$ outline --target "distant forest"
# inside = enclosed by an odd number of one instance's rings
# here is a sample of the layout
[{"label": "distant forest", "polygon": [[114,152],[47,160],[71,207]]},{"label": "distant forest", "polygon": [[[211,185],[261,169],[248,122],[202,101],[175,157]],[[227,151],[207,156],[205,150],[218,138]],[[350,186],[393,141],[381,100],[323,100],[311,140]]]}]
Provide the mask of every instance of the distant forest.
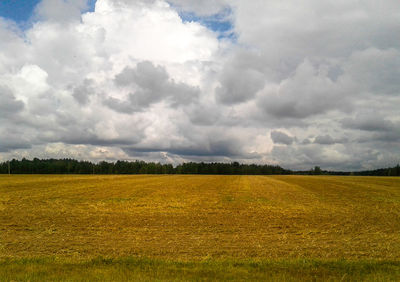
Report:
[{"label": "distant forest", "polygon": [[36,159],[30,160],[24,159],[0,163],[0,174],[103,174],[205,174],[238,175],[272,175],[283,174],[287,175],[291,174],[302,175],[351,175],[374,176],[400,176],[400,166],[367,171],[350,172],[326,171],[317,166],[307,171],[293,171],[285,169],[279,166],[271,165],[241,164],[237,162],[227,163],[198,163],[192,162],[184,163],[174,167],[170,164],[163,164],[151,162],[137,161],[125,161],[109,162],[103,161],[98,163],[94,163],[87,161],[79,161],[71,159]]}]

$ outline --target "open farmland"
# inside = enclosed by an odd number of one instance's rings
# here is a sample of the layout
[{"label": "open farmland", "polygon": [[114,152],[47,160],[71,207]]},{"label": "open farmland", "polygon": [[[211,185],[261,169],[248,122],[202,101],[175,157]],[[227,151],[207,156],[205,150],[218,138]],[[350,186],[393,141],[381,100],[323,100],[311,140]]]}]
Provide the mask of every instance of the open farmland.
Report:
[{"label": "open farmland", "polygon": [[[317,278],[348,279],[400,279],[400,178],[305,176],[210,176],[188,175],[158,176],[13,176],[0,176],[0,280],[44,280],[59,277],[73,277],[73,273],[89,273],[87,277],[95,279],[125,280],[130,277],[142,280],[182,278],[191,280],[195,277],[227,279],[259,279],[268,277],[290,280]],[[154,277],[154,268],[159,275]]]}]

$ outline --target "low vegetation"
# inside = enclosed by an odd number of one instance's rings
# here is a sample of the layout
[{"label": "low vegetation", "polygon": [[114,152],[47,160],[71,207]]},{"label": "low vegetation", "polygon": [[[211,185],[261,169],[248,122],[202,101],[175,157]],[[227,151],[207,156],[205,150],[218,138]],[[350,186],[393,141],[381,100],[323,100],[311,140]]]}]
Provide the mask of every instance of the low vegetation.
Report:
[{"label": "low vegetation", "polygon": [[308,280],[312,279],[335,280],[400,280],[400,178],[318,176],[255,176],[147,175],[129,176],[71,175],[2,175],[0,179],[0,281],[87,280],[188,280],[261,280]]},{"label": "low vegetation", "polygon": [[362,261],[351,261],[340,260],[332,261],[310,260],[271,260],[257,261],[247,260],[243,261],[231,260],[211,260],[188,262],[153,259],[133,258],[113,259],[99,258],[83,261],[74,261],[67,259],[56,259],[25,259],[0,261],[0,281],[7,281],[97,281],[199,281],[211,280],[216,281],[313,281],[317,280],[330,281],[397,281],[400,276],[400,262]]}]

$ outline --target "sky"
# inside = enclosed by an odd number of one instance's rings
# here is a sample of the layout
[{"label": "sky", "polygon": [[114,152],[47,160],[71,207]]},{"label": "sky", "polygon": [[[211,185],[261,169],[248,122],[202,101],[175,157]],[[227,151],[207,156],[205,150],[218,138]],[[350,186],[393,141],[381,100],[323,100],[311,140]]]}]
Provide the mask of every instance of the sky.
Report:
[{"label": "sky", "polygon": [[328,170],[361,170],[392,166],[400,162],[400,9],[397,0],[334,1],[304,0],[300,1],[228,0],[44,0],[40,1],[2,0],[0,6],[0,161],[16,158],[72,158],[91,161],[142,160],[176,164],[187,161],[260,163],[277,164],[290,169],[309,169],[317,165]]}]

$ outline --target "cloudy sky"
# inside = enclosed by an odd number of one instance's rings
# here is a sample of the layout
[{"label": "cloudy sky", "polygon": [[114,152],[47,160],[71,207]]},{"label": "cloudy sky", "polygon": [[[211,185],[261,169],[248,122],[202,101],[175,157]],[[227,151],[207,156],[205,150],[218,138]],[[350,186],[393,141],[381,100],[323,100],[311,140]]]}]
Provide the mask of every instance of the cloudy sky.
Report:
[{"label": "cloudy sky", "polygon": [[400,160],[400,6],[398,0],[327,0],[278,1],[270,0],[90,0],[45,0],[39,1],[5,0],[0,3],[0,161],[15,158],[71,158],[93,160],[139,159],[175,163],[186,161],[233,161],[276,164],[293,169],[308,169],[317,164],[324,169],[347,170],[368,169],[396,165]]}]

